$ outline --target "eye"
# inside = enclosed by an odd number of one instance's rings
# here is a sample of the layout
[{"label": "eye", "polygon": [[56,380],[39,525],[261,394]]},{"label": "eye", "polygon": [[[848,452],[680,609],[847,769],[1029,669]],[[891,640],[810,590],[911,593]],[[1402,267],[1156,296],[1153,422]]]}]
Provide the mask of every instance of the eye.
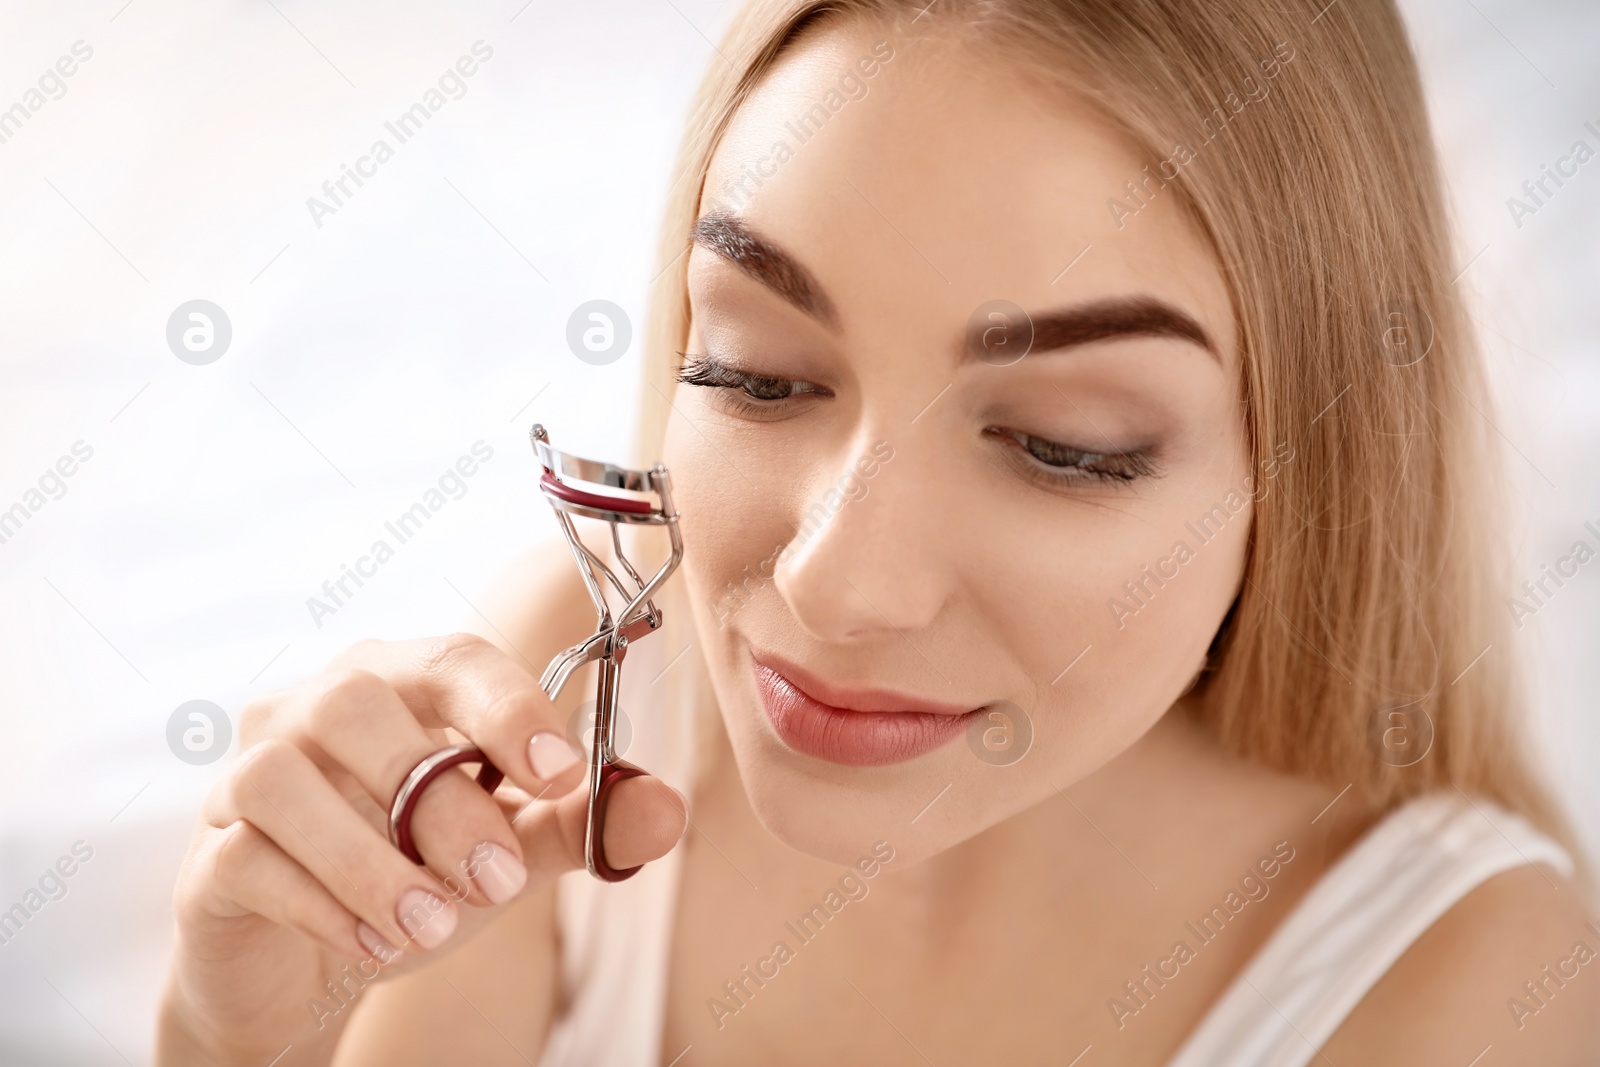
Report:
[{"label": "eye", "polygon": [[1008,450],[1014,455],[1026,474],[1057,486],[1093,482],[1120,485],[1158,473],[1149,448],[1124,451],[1096,451],[1083,449],[1013,430],[992,427],[984,432],[1009,443]]},{"label": "eye", "polygon": [[736,369],[707,356],[678,353],[685,360],[677,375],[678,381],[684,384],[726,391],[728,395],[726,401],[737,410],[751,414],[758,412],[769,413],[784,401],[807,395],[822,397],[833,396],[827,389],[809,382],[757,375]]}]

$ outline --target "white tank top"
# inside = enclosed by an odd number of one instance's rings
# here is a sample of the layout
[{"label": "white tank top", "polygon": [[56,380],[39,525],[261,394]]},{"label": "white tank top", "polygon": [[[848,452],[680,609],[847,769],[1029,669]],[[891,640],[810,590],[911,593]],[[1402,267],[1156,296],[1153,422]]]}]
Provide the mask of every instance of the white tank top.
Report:
[{"label": "white tank top", "polygon": [[[1541,862],[1570,877],[1573,861],[1559,845],[1517,816],[1490,803],[1453,792],[1416,798],[1390,812],[1326,871],[1214,1004],[1167,1067],[1305,1067],[1361,999],[1419,935],[1471,890],[1499,872]],[[672,1064],[685,1050],[661,1050],[667,976],[683,848],[677,848],[627,881],[606,886],[580,870],[561,877],[557,891],[561,962],[557,1015],[539,1067]],[[634,734],[622,755],[686,793],[692,784],[693,749],[690,670],[672,658],[681,650],[647,640],[634,647],[625,663],[620,700]]]},{"label": "white tank top", "polygon": [[1544,863],[1569,877],[1574,863],[1562,847],[1513,813],[1454,791],[1418,797],[1390,812],[1325,872],[1219,998],[1167,1067],[1304,1067],[1387,970],[1424,931],[1470,891],[1496,874],[1531,863]]}]

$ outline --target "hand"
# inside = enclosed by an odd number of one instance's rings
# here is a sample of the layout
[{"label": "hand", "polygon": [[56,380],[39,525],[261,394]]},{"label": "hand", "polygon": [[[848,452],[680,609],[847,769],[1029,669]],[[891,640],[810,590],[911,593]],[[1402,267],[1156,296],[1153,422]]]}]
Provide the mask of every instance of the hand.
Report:
[{"label": "hand", "polygon": [[[160,1013],[157,1064],[264,1064],[292,1043],[299,1063],[328,1061],[360,987],[461,943],[509,901],[583,865],[587,790],[575,789],[585,765],[562,737],[562,716],[521,664],[479,637],[460,635],[404,642],[362,642],[343,653],[318,680],[252,701],[241,716],[241,759],[210,793],[173,896],[179,935]],[[687,822],[685,799],[656,778],[643,776],[619,783],[608,808],[603,844],[612,867],[627,867],[659,858],[677,842]],[[445,773],[425,790],[413,813],[413,836],[427,868],[412,865],[387,839],[388,806],[406,773],[427,754],[460,740],[449,728],[481,747],[508,779],[492,798],[473,782],[468,767]]]}]

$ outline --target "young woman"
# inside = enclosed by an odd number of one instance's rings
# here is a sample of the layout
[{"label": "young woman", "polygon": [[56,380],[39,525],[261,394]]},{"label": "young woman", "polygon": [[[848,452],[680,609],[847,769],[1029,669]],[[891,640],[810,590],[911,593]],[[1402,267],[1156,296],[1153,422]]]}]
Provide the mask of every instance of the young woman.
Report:
[{"label": "young woman", "polygon": [[[741,1063],[1374,1064],[1591,1063],[1600,1042],[1600,933],[1561,818],[1517,744],[1521,722],[1491,533],[1488,403],[1462,310],[1416,69],[1395,11],[1386,1],[768,1],[742,12],[701,90],[669,210],[647,366],[642,451],[672,470],[687,552],[666,605],[668,629],[637,644],[623,670],[630,759],[655,773],[619,785],[603,843],[613,868],[649,862],[633,880],[605,885],[582,873],[582,771],[561,733],[583,685],[556,707],[530,672],[585,633],[591,614],[565,550],[538,553],[505,588],[495,644],[471,636],[354,646],[319,678],[247,709],[241,760],[209,800],[174,898],[180,935],[160,1019],[160,1064]],[[509,776],[493,799],[454,773],[425,793],[414,823],[425,870],[387,844],[383,818],[401,780],[430,751],[465,736]]]}]

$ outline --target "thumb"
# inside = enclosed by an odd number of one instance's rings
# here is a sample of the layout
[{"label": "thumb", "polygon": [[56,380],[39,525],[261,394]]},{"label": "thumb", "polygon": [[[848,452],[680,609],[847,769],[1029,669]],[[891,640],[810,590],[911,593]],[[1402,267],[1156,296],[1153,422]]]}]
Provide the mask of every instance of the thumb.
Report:
[{"label": "thumb", "polygon": [[[688,806],[683,794],[652,775],[639,775],[619,781],[612,788],[606,808],[602,839],[606,864],[620,870],[654,860],[666,855],[682,837],[688,825]],[[530,884],[547,881],[563,873],[585,867],[584,847],[587,822],[588,790],[586,777],[582,786],[553,801],[532,801],[512,819],[530,875]]]}]

